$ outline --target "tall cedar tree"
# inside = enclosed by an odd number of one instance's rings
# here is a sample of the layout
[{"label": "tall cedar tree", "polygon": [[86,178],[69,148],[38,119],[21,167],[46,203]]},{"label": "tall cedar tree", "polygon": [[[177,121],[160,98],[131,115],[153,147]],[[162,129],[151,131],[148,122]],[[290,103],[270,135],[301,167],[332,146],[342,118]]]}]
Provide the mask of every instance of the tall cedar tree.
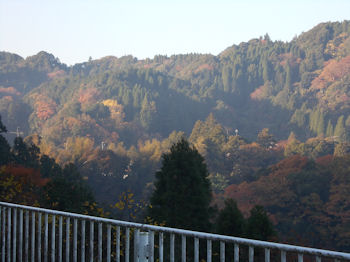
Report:
[{"label": "tall cedar tree", "polygon": [[10,147],[7,141],[4,136],[1,135],[1,133],[6,133],[7,131],[6,127],[3,124],[1,120],[1,114],[0,117],[0,166],[6,164],[11,161],[12,155],[11,157]]},{"label": "tall cedar tree", "polygon": [[189,229],[202,231],[206,231],[210,230],[210,204],[212,197],[210,183],[208,179],[209,174],[204,159],[193,146],[190,146],[188,141],[183,138],[172,146],[169,153],[163,154],[162,159],[162,169],[156,173],[155,190],[150,200],[151,206],[148,211],[149,216],[157,222],[164,222],[168,226],[179,228]]},{"label": "tall cedar tree", "polygon": [[236,201],[232,199],[226,199],[225,202],[225,207],[220,211],[218,216],[216,220],[216,229],[217,233],[225,235],[229,235],[238,237],[242,237],[244,236],[245,224],[245,220],[240,210],[238,209]]}]

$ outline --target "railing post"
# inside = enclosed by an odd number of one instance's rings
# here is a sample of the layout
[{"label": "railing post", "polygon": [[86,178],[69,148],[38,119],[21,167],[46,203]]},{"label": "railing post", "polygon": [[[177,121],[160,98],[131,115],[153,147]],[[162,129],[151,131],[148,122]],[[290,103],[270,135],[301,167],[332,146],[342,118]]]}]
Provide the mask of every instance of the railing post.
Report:
[{"label": "railing post", "polygon": [[135,229],[134,232],[134,262],[138,262],[139,260],[139,255],[140,251],[139,248],[140,250],[139,241],[140,231],[139,229]]},{"label": "railing post", "polygon": [[207,240],[207,262],[211,262],[212,260],[212,240]]},{"label": "railing post", "polygon": [[87,221],[83,220],[81,222],[81,262],[85,262],[85,226],[86,222]]},{"label": "railing post", "polygon": [[253,262],[254,260],[254,247],[250,246],[249,247],[249,262]]},{"label": "railing post", "polygon": [[199,261],[199,239],[196,237],[194,240],[194,261],[197,262]]},{"label": "railing post", "polygon": [[73,221],[73,262],[77,262],[77,229],[78,231],[77,226],[78,220],[75,218]]},{"label": "railing post", "polygon": [[6,223],[5,225],[6,221],[6,208],[5,206],[2,210],[2,262],[5,262],[5,237]]},{"label": "railing post", "polygon": [[55,220],[56,216],[54,214],[52,217],[52,225],[51,232],[52,230],[51,235],[52,233],[51,238],[51,262],[55,262]]},{"label": "railing post", "polygon": [[35,260],[35,213],[36,212],[32,211],[32,215],[31,228],[31,261],[34,262]]},{"label": "railing post", "polygon": [[281,262],[286,262],[286,251],[282,250],[281,251]]},{"label": "railing post", "polygon": [[107,226],[107,262],[111,262],[111,226],[109,223]]},{"label": "railing post", "polygon": [[209,238],[207,241],[207,262],[211,262],[211,258],[212,254],[210,253],[212,253],[211,246],[211,241]]},{"label": "railing post", "polygon": [[234,262],[239,262],[239,246],[236,242],[234,245]]},{"label": "railing post", "polygon": [[159,262],[163,262],[163,247],[164,241],[163,232],[160,232],[159,235]]},{"label": "railing post", "polygon": [[186,236],[184,235],[182,235],[182,262],[186,262]]},{"label": "railing post", "polygon": [[59,218],[59,231],[58,238],[59,236],[58,241],[58,262],[62,262],[62,233],[63,235],[62,228],[63,218],[61,215]]},{"label": "railing post", "polygon": [[174,262],[174,252],[175,240],[175,236],[172,232],[170,235],[170,262]]},{"label": "railing post", "polygon": [[148,246],[149,258],[149,262],[154,262],[154,232],[152,231],[149,232],[149,237],[148,241],[149,245]]},{"label": "railing post", "polygon": [[89,242],[90,250],[90,257],[89,261],[92,262],[94,261],[94,222],[92,221],[90,221],[90,244]]},{"label": "railing post", "polygon": [[12,261],[15,262],[16,262],[16,258],[17,246],[16,248],[17,240],[17,208],[14,208],[13,221],[13,245],[12,243],[13,247],[13,256]]},{"label": "railing post", "polygon": [[7,212],[8,217],[8,221],[6,222],[8,222],[7,235],[7,261],[10,262],[11,262],[11,215],[12,209],[10,208],[8,208],[8,214]]},{"label": "railing post", "polygon": [[116,233],[116,262],[120,262],[120,228],[121,227],[117,226]]},{"label": "railing post", "polygon": [[265,249],[265,262],[270,262],[270,249],[266,248]]},{"label": "railing post", "polygon": [[101,221],[98,225],[98,262],[102,262],[103,255],[102,252],[102,224]]},{"label": "railing post", "polygon": [[224,262],[225,260],[225,242],[221,241],[220,242],[220,262]]},{"label": "railing post", "polygon": [[47,262],[48,260],[48,215],[46,212],[44,222],[44,262]]},{"label": "railing post", "polygon": [[66,219],[66,251],[65,249],[66,254],[66,258],[65,262],[69,262],[70,261],[69,257],[70,259],[70,235],[69,237],[70,233],[70,217],[69,217],[67,218]]},{"label": "railing post", "polygon": [[303,262],[303,254],[300,254],[299,252],[298,257],[298,262]]},{"label": "railing post", "polygon": [[130,247],[130,228],[127,227],[125,231],[126,238],[125,239],[125,262],[129,262],[130,254],[129,255]]},{"label": "railing post", "polygon": [[42,219],[42,215],[39,211],[38,216],[38,229],[37,234],[38,242],[37,259],[38,262],[41,262],[41,227]]},{"label": "railing post", "polygon": [[[23,209],[20,209],[19,212],[19,261],[22,262],[23,257],[22,253],[23,243]],[[40,260],[39,262],[41,262]]]}]

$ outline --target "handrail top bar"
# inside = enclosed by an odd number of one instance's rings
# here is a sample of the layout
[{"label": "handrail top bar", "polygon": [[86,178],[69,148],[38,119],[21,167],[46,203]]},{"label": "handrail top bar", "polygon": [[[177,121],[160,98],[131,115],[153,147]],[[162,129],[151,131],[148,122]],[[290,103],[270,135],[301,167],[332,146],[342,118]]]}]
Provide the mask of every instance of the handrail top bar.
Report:
[{"label": "handrail top bar", "polygon": [[132,227],[144,230],[149,230],[159,232],[164,232],[168,233],[185,235],[191,237],[195,237],[205,239],[231,242],[251,246],[255,246],[263,248],[278,249],[290,252],[293,252],[340,259],[350,260],[350,253],[339,252],[306,247],[294,246],[296,245],[283,244],[265,241],[248,239],[237,237],[220,235],[211,233],[207,233],[195,231],[166,227],[137,223],[118,220],[91,216],[61,211],[53,210],[10,203],[0,201],[0,206],[23,209],[31,211],[40,212],[54,215],[58,215],[78,219],[83,219],[96,222],[102,222],[119,226],[124,226],[130,228]]}]

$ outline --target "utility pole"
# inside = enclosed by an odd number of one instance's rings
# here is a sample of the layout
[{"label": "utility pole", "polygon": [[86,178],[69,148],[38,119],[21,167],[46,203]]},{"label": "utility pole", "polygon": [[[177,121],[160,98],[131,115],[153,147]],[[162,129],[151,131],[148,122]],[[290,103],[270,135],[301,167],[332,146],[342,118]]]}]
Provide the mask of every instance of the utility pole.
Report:
[{"label": "utility pole", "polygon": [[20,137],[20,135],[24,135],[24,133],[19,131],[20,130],[18,126],[16,130],[17,131],[9,131],[8,133],[12,134],[16,134],[17,137]]},{"label": "utility pole", "polygon": [[101,150],[103,151],[106,145],[106,144],[103,140],[101,143]]}]

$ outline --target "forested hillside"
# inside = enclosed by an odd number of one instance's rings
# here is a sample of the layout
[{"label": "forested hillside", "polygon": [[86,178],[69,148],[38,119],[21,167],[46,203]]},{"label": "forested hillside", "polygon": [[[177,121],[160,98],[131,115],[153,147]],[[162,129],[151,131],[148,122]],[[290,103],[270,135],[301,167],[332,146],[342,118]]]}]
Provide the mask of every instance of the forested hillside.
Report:
[{"label": "forested hillside", "polygon": [[[349,171],[350,135],[350,21],[331,23],[322,23],[288,42],[272,41],[268,35],[229,47],[217,56],[206,54],[188,54],[168,56],[156,56],[152,59],[139,60],[131,56],[119,57],[107,57],[69,66],[61,63],[58,58],[43,51],[25,59],[15,54],[0,51],[0,116],[8,131],[6,136],[11,144],[18,131],[23,133],[25,143],[39,147],[41,154],[49,156],[62,166],[72,162],[92,187],[97,200],[106,203],[116,203],[123,192],[132,192],[138,201],[147,200],[152,191],[155,171],[159,168],[162,153],[167,152],[173,143],[185,135],[206,160],[216,201],[220,206],[224,198],[233,197],[241,208],[247,211],[256,203],[265,206],[281,232],[289,232],[288,223],[296,224],[293,242],[309,233],[305,228],[310,223],[310,231],[315,232],[320,239],[315,245],[333,248],[339,247],[350,250],[350,243],[337,240],[338,232],[347,232],[342,239],[348,238],[350,216],[347,205],[339,199],[345,189],[340,189],[340,184],[348,187],[350,182],[346,175],[342,176],[335,168],[343,168],[344,174]],[[285,192],[288,205],[275,204],[259,195],[280,198],[274,187],[280,173],[288,178],[280,189]],[[305,203],[312,206],[299,222],[284,218],[283,215],[295,216],[292,203]],[[334,242],[326,242],[328,234],[334,234]],[[329,231],[319,230],[319,224],[326,225]],[[310,187],[298,188],[297,183],[306,183]],[[337,204],[344,205],[342,211],[335,211]],[[317,211],[323,219],[314,221]],[[324,204],[328,206],[326,211],[318,210]],[[322,181],[329,187],[323,188],[318,181]],[[321,180],[310,178],[313,174],[319,176]],[[281,166],[287,169],[280,172]]]}]

